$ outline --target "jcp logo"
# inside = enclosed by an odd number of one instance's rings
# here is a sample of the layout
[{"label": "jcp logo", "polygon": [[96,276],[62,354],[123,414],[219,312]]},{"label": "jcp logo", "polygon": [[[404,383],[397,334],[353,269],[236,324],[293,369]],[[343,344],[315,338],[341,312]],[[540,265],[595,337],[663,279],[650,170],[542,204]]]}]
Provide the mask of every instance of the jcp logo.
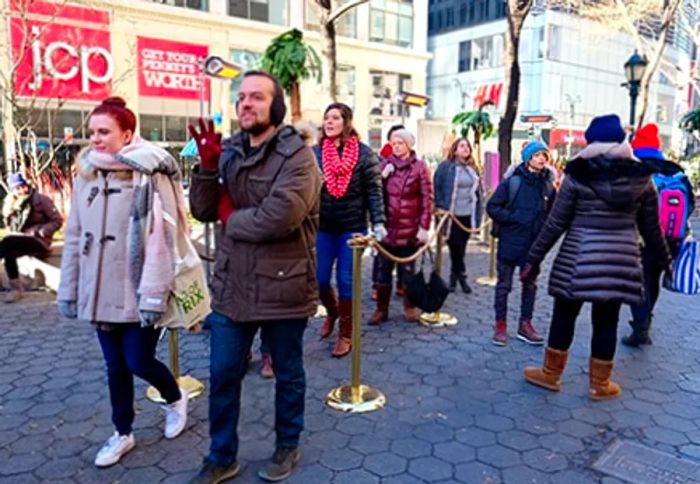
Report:
[{"label": "jcp logo", "polygon": [[[44,71],[52,79],[60,81],[68,81],[79,77],[82,93],[90,93],[90,83],[105,84],[112,80],[114,72],[114,61],[109,51],[102,47],[75,46],[63,41],[56,41],[49,43],[42,50],[39,27],[33,26],[31,30],[33,39],[31,43],[32,75],[32,81],[28,86],[31,91],[41,91],[44,80]],[[96,70],[95,66],[101,66],[100,72]]]}]

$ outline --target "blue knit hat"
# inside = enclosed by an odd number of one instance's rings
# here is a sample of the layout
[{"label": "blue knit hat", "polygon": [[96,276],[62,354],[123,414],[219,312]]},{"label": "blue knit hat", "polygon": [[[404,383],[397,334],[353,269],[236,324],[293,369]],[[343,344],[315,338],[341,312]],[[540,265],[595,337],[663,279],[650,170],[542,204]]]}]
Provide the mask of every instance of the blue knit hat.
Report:
[{"label": "blue knit hat", "polygon": [[523,148],[521,154],[522,161],[526,163],[538,152],[543,151],[549,151],[549,148],[541,141],[531,141],[526,144]]},{"label": "blue knit hat", "polygon": [[619,117],[614,114],[610,114],[593,118],[585,132],[585,138],[588,144],[597,142],[610,143],[620,143],[624,142],[626,138],[626,134]]},{"label": "blue knit hat", "polygon": [[8,178],[8,183],[10,190],[13,190],[23,185],[28,185],[28,184],[23,176],[20,172],[18,172],[10,175],[9,180]]}]

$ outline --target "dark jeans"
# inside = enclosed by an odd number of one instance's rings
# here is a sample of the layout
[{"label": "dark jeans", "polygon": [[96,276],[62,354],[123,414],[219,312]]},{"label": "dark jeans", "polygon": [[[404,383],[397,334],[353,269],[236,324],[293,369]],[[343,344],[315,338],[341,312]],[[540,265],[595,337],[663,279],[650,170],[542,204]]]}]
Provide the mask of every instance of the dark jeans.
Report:
[{"label": "dark jeans", "polygon": [[331,280],[333,267],[337,260],[336,275],[336,280],[338,291],[338,295],[340,299],[352,299],[353,261],[352,249],[346,243],[352,238],[353,232],[337,233],[324,232],[320,231],[317,234],[317,243],[316,247],[317,259],[317,279],[319,286],[319,291],[322,293],[329,291],[331,284]]},{"label": "dark jeans", "polygon": [[[396,264],[380,254],[379,259],[379,270],[377,283],[386,286],[391,286],[392,282],[392,272],[397,265],[397,279],[405,286],[408,282],[410,278],[414,273],[415,262],[404,264]],[[396,247],[384,246],[390,253],[397,257],[408,257],[414,254],[419,249],[410,246],[406,247]]]},{"label": "dark jeans", "polygon": [[98,329],[97,334],[102,350],[107,368],[110,397],[112,408],[112,421],[120,435],[127,435],[131,432],[134,419],[134,389],[133,374],[155,386],[167,403],[173,403],[181,398],[180,390],[170,370],[154,357],[160,331],[153,328],[141,328],[139,323],[121,323],[112,330],[106,331]]},{"label": "dark jeans", "polygon": [[[465,232],[452,222],[449,236],[447,241],[451,262],[451,275],[456,276],[466,275],[465,258],[466,249],[471,233]],[[458,220],[464,225],[471,228],[471,216],[457,216]]]},{"label": "dark jeans", "polygon": [[[501,260],[497,260],[497,282],[495,290],[495,295],[494,308],[497,321],[507,319],[507,314],[508,296],[512,288],[512,281],[516,266]],[[527,321],[532,319],[537,289],[536,277],[522,283],[520,321]],[[522,270],[522,265],[519,269]]]},{"label": "dark jeans", "polygon": [[38,256],[43,256],[48,255],[48,251],[40,240],[35,237],[24,235],[8,235],[0,241],[0,258],[4,259],[5,267],[9,279],[13,280],[19,278],[19,272],[17,262],[17,258],[27,255]]},{"label": "dark jeans", "polygon": [[648,330],[651,323],[654,308],[659,296],[660,288],[660,282],[662,271],[658,266],[658,260],[651,251],[645,247],[642,250],[642,259],[644,283],[644,301],[640,304],[630,305],[630,307],[633,319],[630,323],[633,330],[638,331]]},{"label": "dark jeans", "polygon": [[[380,264],[380,260],[381,256],[376,254],[373,258],[372,269],[372,285],[374,289],[378,282],[379,276]],[[397,288],[402,288],[403,286],[402,281],[397,273],[396,284]]]},{"label": "dark jeans", "polygon": [[281,447],[296,447],[303,427],[306,382],[303,361],[303,334],[307,323],[306,319],[283,320],[254,323],[238,323],[216,312],[208,316],[211,323],[211,332],[209,421],[211,442],[208,460],[226,466],[236,460],[238,449],[237,427],[240,410],[241,385],[246,369],[246,356],[249,351],[256,332],[261,328],[261,337],[269,347],[275,378],[275,418],[276,446]]},{"label": "dark jeans", "polygon": [[[616,348],[617,327],[621,302],[593,303],[591,314],[593,329],[591,343],[591,357],[607,361],[613,360]],[[568,351],[574,336],[575,323],[584,301],[555,298],[553,312],[548,341],[548,346],[561,351]]]}]

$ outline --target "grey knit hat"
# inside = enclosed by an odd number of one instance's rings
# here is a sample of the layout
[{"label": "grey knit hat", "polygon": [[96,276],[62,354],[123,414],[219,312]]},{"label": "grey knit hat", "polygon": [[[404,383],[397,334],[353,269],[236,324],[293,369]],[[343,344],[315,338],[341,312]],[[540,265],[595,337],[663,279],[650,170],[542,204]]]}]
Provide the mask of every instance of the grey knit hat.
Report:
[{"label": "grey knit hat", "polygon": [[391,137],[398,137],[402,139],[407,145],[411,150],[414,146],[416,141],[414,136],[411,132],[406,129],[401,129],[394,131],[391,135]]}]

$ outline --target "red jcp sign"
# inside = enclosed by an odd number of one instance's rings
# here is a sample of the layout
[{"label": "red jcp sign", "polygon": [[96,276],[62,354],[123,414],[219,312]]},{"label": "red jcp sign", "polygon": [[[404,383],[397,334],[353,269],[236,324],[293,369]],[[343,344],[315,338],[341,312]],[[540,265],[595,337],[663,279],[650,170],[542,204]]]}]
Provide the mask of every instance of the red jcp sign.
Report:
[{"label": "red jcp sign", "polygon": [[[139,95],[148,96],[183,99],[199,99],[200,93],[200,63],[208,54],[208,46],[142,37],[138,37],[137,48],[139,87]],[[209,88],[208,83],[205,79],[203,94],[206,100],[209,96]]]},{"label": "red jcp sign", "polygon": [[18,65],[15,75],[15,93],[21,96],[45,98],[84,100],[101,100],[111,93],[111,83],[114,71],[114,62],[110,50],[109,13],[102,10],[58,3],[52,3],[33,0],[10,0],[11,14],[10,25],[13,59]]}]

